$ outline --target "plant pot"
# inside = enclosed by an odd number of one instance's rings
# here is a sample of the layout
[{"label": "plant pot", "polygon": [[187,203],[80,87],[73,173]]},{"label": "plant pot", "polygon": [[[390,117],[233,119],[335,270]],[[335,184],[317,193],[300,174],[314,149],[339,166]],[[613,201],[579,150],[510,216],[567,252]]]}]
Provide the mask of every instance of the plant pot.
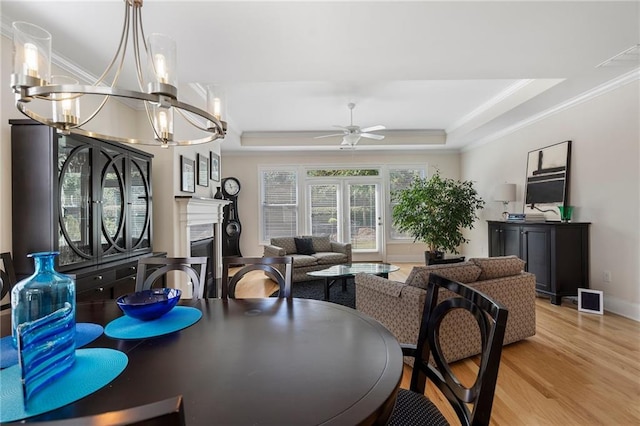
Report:
[{"label": "plant pot", "polygon": [[433,252],[431,251],[425,251],[425,264],[427,265],[432,264],[434,260],[440,260],[444,258],[444,252],[438,251]]}]

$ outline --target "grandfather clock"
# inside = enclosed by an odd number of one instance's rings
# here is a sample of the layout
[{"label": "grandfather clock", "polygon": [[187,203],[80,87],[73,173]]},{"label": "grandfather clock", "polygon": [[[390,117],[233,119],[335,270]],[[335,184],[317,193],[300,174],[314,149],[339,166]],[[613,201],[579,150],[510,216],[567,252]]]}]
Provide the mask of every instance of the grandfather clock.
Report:
[{"label": "grandfather clock", "polygon": [[240,191],[240,184],[237,178],[233,177],[223,178],[221,183],[222,187],[222,192],[225,199],[232,202],[223,208],[224,216],[223,221],[222,256],[242,256],[239,245],[241,230],[241,226],[238,215],[237,206],[237,197]]}]

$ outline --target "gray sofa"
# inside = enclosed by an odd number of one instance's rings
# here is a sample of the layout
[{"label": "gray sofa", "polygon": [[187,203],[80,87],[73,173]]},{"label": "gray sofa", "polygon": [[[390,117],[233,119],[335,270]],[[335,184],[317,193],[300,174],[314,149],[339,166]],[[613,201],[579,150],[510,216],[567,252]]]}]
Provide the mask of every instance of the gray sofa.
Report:
[{"label": "gray sofa", "polygon": [[[330,240],[329,236],[302,236],[298,237],[280,237],[272,238],[269,245],[264,246],[264,257],[285,256],[293,256],[293,282],[309,281],[312,278],[307,275],[308,272],[326,269],[334,265],[341,264],[349,264],[352,260],[352,249],[351,244],[341,243]],[[313,253],[307,254],[300,254],[297,249],[295,238],[311,239]]]}]

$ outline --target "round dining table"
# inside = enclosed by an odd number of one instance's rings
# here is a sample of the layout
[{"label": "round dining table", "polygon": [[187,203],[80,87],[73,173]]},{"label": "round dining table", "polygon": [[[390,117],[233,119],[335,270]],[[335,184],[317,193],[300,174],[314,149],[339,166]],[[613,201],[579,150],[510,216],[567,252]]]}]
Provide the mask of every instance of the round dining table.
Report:
[{"label": "round dining table", "polygon": [[[378,322],[355,310],[333,303],[307,299],[264,298],[260,299],[206,299],[181,301],[181,306],[193,306],[202,312],[202,318],[190,327],[159,337],[128,340],[112,339],[104,334],[87,346],[116,349],[128,355],[128,364],[122,373],[105,387],[71,404],[26,420],[31,421],[79,417],[128,408],[182,395],[187,425],[239,424],[318,425],[385,424],[393,409],[402,374],[403,362],[400,346],[394,336]],[[104,325],[123,315],[113,300],[77,304],[76,321]],[[10,334],[10,317],[3,311],[1,328],[3,336]]]}]

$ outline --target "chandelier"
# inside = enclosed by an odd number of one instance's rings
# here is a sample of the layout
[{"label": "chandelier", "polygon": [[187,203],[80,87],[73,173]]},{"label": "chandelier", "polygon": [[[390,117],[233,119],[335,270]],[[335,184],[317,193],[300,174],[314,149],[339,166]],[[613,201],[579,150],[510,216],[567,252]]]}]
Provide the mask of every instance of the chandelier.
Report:
[{"label": "chandelier", "polygon": [[[16,96],[16,106],[22,113],[36,121],[55,128],[64,134],[73,133],[118,142],[166,147],[174,145],[194,145],[225,138],[227,124],[222,119],[223,99],[219,87],[206,86],[206,111],[178,100],[176,71],[177,65],[176,44],[170,37],[155,33],[145,38],[142,22],[141,11],[143,0],[125,0],[125,14],[120,43],[113,58],[101,76],[91,85],[81,85],[67,76],[51,76],[51,35],[45,30],[33,24],[22,22],[13,22],[14,65],[11,81],[11,86]],[[98,115],[110,98],[126,98],[130,100],[142,101],[148,122],[153,132],[149,139],[109,135],[84,129],[86,125]],[[120,88],[116,86],[122,71],[131,33],[138,90]],[[174,117],[177,114],[204,136],[198,139],[174,140]],[[93,112],[83,118],[80,113],[80,99],[86,95],[102,96]],[[40,109],[50,111],[49,117],[31,107],[35,100],[50,102],[52,106]],[[105,81],[111,73],[113,78],[110,84]],[[146,56],[146,69],[143,69],[143,56]]]}]

